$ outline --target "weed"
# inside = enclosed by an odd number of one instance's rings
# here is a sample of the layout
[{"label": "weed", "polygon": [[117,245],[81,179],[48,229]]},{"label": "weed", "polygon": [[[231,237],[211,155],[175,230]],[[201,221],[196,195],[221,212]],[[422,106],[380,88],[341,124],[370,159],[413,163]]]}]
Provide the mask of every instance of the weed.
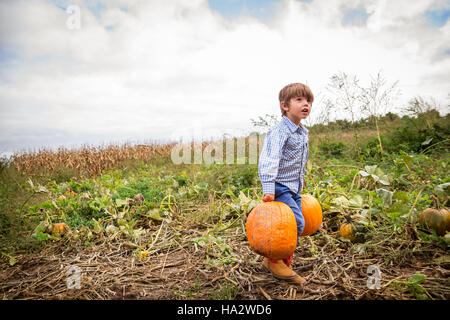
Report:
[{"label": "weed", "polygon": [[227,282],[225,282],[221,284],[219,289],[215,290],[211,293],[211,299],[214,300],[233,300],[238,295],[239,291],[239,289],[234,285]]}]

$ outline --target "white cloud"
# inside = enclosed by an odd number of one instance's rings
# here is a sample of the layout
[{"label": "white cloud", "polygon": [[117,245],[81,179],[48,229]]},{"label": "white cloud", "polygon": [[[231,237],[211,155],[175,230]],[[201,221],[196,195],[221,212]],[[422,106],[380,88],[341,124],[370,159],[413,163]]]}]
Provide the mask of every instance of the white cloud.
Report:
[{"label": "white cloud", "polygon": [[[187,126],[197,123],[202,125],[204,135],[251,130],[249,119],[268,113],[278,113],[277,94],[282,87],[291,82],[306,82],[317,95],[323,91],[331,75],[339,71],[355,74],[364,80],[381,69],[390,81],[399,80],[403,102],[415,95],[432,96],[444,104],[450,85],[450,56],[445,54],[450,33],[450,22],[438,29],[427,24],[424,15],[426,9],[443,7],[442,1],[425,0],[421,2],[372,0],[335,1],[315,0],[309,3],[287,0],[278,5],[273,20],[262,22],[249,16],[229,20],[210,10],[206,0],[186,1],[108,1],[98,20],[82,1],[73,1],[81,6],[81,30],[69,30],[66,26],[68,14],[48,1],[0,1],[0,47],[19,56],[16,62],[8,59],[1,61],[0,88],[1,145],[16,148],[41,145],[38,137],[46,130],[68,135],[72,143],[88,143],[102,139],[107,140],[150,139],[174,137]],[[366,9],[368,17],[365,25],[343,25],[345,9]],[[18,132],[32,134],[35,127],[34,141]],[[51,143],[51,137],[47,137],[41,143]]]}]

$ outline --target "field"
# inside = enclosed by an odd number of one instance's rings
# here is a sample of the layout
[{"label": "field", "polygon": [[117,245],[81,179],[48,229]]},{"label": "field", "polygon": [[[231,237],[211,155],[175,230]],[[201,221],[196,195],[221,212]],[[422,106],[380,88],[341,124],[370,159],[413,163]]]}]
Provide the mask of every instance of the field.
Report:
[{"label": "field", "polygon": [[[450,300],[450,276],[449,234],[439,235],[419,222],[419,215],[426,208],[449,205],[449,174],[448,131],[433,131],[442,138],[423,144],[421,150],[414,150],[414,144],[394,145],[393,129],[383,131],[384,152],[379,149],[374,129],[361,129],[359,139],[355,143],[352,130],[343,135],[336,131],[314,132],[314,128],[310,130],[311,142],[305,193],[318,198],[323,210],[323,225],[315,234],[301,238],[294,255],[293,268],[309,282],[302,288],[276,279],[261,267],[262,258],[251,250],[246,239],[245,222],[250,210],[261,202],[262,193],[256,164],[173,164],[170,155],[171,145],[126,146],[73,151],[43,152],[18,156],[10,165],[3,163],[1,171],[1,234],[0,294],[3,299],[298,299],[304,300],[329,299],[383,300],[390,299]],[[347,216],[352,216],[359,229],[358,240],[353,242],[340,236],[339,228]],[[70,229],[52,235],[52,225],[65,221]],[[449,128],[448,117],[437,120],[441,127]]]}]

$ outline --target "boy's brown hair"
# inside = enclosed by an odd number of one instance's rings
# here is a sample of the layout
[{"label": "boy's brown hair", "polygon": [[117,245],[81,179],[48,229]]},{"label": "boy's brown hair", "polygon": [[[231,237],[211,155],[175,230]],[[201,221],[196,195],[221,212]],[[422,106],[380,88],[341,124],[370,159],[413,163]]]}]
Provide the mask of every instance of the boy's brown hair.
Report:
[{"label": "boy's brown hair", "polygon": [[[288,106],[290,102],[291,98],[302,97],[304,97],[312,104],[314,100],[314,96],[311,90],[308,86],[301,83],[293,83],[286,86],[281,90],[279,94],[279,98],[280,104],[284,101],[285,105]],[[282,115],[284,115],[287,113],[280,107]]]}]

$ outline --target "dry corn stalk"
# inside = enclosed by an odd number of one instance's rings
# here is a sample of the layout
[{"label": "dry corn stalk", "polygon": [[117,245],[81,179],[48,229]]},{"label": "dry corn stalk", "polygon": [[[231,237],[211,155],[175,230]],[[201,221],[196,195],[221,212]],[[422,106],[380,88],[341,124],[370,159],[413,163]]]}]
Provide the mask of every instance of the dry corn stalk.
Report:
[{"label": "dry corn stalk", "polygon": [[[42,149],[36,152],[31,151],[27,152],[14,154],[12,158],[12,165],[16,168],[19,173],[33,175],[44,169],[47,173],[54,173],[61,168],[67,168],[72,170],[77,174],[97,175],[106,170],[110,170],[116,168],[125,161],[132,160],[148,161],[158,156],[168,157],[176,143],[139,145],[132,145],[127,143],[122,145],[96,146],[85,146],[79,149],[67,149],[63,147],[58,148],[57,151]],[[201,143],[203,151],[213,141],[205,141]],[[191,150],[195,150],[193,141],[191,144]],[[249,141],[249,136],[245,140],[247,146]]]}]

